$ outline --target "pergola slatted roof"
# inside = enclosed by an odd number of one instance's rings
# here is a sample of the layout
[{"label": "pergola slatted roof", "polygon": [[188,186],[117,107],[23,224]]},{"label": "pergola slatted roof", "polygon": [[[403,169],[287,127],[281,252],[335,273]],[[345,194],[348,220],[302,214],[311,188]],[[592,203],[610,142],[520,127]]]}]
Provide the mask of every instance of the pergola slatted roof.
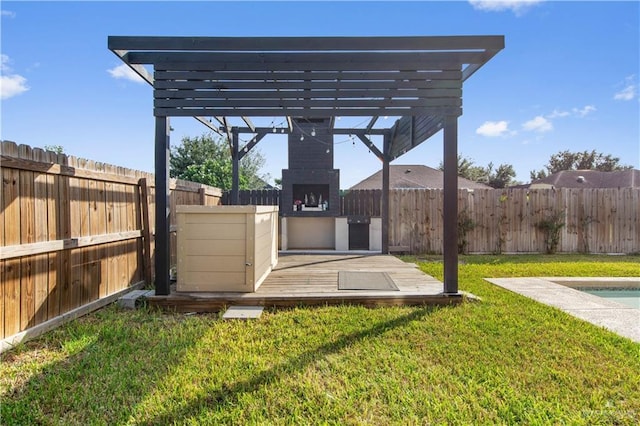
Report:
[{"label": "pergola slatted roof", "polygon": [[[256,145],[271,129],[255,127],[249,117],[285,117],[288,133],[293,131],[293,117],[305,119],[331,118],[332,134],[354,134],[383,162],[382,227],[382,253],[388,252],[389,200],[389,163],[443,129],[444,137],[444,293],[457,294],[457,119],[462,113],[462,89],[464,81],[504,48],[504,36],[373,37],[147,37],[109,36],[108,48],[154,88],[154,114],[156,118],[156,294],[168,294],[169,230],[168,210],[169,190],[168,179],[169,135],[168,116],[192,116],[214,131],[227,134],[232,152],[234,199],[238,189],[238,163],[246,151]],[[333,128],[334,118],[340,116],[371,117],[366,128]],[[401,117],[389,128],[374,127],[380,116]],[[240,152],[238,133],[252,133],[256,135]],[[383,148],[379,148],[368,138],[372,135],[383,135]],[[242,118],[247,127],[231,126],[230,118]],[[205,117],[213,117],[223,126],[219,129]],[[145,65],[153,66],[153,74],[146,69]]]},{"label": "pergola slatted roof", "polygon": [[503,36],[446,36],[442,37],[262,37],[258,38],[226,37],[109,37],[109,48],[131,66],[153,65],[154,103],[156,116],[303,116],[308,118],[342,116],[381,116],[462,115],[462,82],[504,47]]}]

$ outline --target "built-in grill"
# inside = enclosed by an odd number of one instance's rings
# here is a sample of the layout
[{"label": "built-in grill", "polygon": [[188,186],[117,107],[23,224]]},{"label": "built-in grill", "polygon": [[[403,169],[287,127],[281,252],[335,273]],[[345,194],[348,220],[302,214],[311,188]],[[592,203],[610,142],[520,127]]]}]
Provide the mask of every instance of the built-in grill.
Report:
[{"label": "built-in grill", "polygon": [[293,120],[293,131],[289,134],[288,145],[288,164],[289,168],[282,170],[281,216],[337,216],[339,212],[339,170],[334,169],[333,137],[330,127],[330,119],[314,119],[298,118]]}]

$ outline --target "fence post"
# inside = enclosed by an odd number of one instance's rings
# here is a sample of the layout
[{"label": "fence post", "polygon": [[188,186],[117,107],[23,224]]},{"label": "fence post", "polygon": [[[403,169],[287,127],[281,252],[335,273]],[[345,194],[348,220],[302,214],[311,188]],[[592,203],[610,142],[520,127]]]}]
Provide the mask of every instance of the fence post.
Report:
[{"label": "fence post", "polygon": [[143,245],[143,276],[144,280],[148,285],[152,283],[151,258],[150,224],[149,219],[148,190],[147,180],[146,178],[140,178],[138,183],[139,191],[141,218]]}]

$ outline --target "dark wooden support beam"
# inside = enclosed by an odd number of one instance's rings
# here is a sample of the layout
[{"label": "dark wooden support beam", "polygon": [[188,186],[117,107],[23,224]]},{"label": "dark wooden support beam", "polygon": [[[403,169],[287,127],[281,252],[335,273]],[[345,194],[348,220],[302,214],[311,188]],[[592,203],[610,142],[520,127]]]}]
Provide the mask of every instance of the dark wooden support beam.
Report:
[{"label": "dark wooden support beam", "polygon": [[370,121],[367,126],[366,129],[368,131],[370,131],[373,127],[379,118],[378,116],[374,116]]},{"label": "dark wooden support beam", "polygon": [[246,145],[241,149],[239,149],[239,154],[238,152],[239,160],[240,160],[252,150],[266,135],[266,133],[259,133]]},{"label": "dark wooden support beam", "polygon": [[226,115],[225,117],[221,117],[222,123],[224,130],[226,133],[229,146],[231,152],[233,151],[232,140],[233,138],[231,130],[231,126],[229,124],[227,120],[227,119]]},{"label": "dark wooden support beam", "polygon": [[243,116],[242,119],[252,131],[253,132],[255,132],[255,126],[252,122],[249,117],[247,117]]},{"label": "dark wooden support beam", "polygon": [[458,294],[458,257],[457,238],[458,234],[457,227],[458,205],[457,147],[458,129],[456,116],[446,116],[444,122],[444,185],[443,218],[444,229],[443,234],[444,274],[444,288],[443,290],[445,294]]},{"label": "dark wooden support beam", "polygon": [[384,153],[383,157],[382,178],[381,220],[382,224],[381,236],[382,242],[382,254],[389,254],[389,194],[390,186],[390,168],[389,153],[391,136],[388,132],[384,136],[383,149]]},{"label": "dark wooden support beam", "polygon": [[233,127],[231,131],[232,164],[232,180],[231,203],[233,205],[239,205],[239,162],[240,158],[239,153],[239,137],[238,133],[237,128]]},{"label": "dark wooden support beam", "polygon": [[[273,127],[257,127],[252,130],[251,128],[238,126],[234,128],[236,128],[239,134],[250,133],[256,133],[261,134],[259,133],[269,134],[273,133],[278,134],[288,134],[292,131],[286,128],[279,128],[281,127],[276,128],[277,132],[273,132]],[[223,130],[225,129],[223,125],[220,129]]]},{"label": "dark wooden support beam", "polygon": [[389,158],[375,146],[372,141],[362,134],[356,134],[356,135],[362,142],[365,146],[366,146],[379,158],[384,164],[385,158]]},{"label": "dark wooden support beam", "polygon": [[170,252],[169,223],[170,206],[169,163],[170,153],[169,130],[169,119],[165,117],[156,117],[155,142],[155,196],[156,200],[155,205],[155,285],[156,295],[170,295]]},{"label": "dark wooden support beam", "polygon": [[196,116],[195,119],[206,126],[208,128],[218,134],[222,134],[217,125],[215,125],[205,118]]}]

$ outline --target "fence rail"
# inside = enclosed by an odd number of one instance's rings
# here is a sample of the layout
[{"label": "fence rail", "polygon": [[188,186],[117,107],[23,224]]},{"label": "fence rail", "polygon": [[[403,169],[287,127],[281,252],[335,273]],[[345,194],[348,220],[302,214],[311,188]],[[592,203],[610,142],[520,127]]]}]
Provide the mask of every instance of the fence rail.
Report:
[{"label": "fence rail", "polygon": [[[4,141],[0,144],[2,186],[0,194],[0,274],[2,281],[0,292],[0,338],[12,336],[139,283],[152,281],[154,245],[155,197],[154,179],[152,174],[59,154]],[[171,222],[175,222],[175,205],[180,204],[218,205],[222,193],[218,189],[183,181],[171,181]],[[171,258],[176,259],[175,233],[172,237]]]}]

